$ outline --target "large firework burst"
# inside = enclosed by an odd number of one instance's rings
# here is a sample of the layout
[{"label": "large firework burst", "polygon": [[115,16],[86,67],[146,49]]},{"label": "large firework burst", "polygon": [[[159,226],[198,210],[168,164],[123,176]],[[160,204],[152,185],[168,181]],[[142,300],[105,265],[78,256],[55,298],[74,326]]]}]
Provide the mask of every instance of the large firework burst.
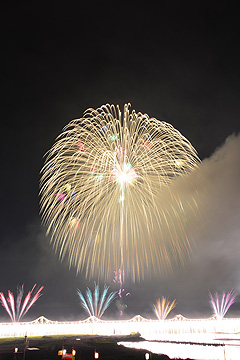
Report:
[{"label": "large firework burst", "polygon": [[[87,276],[110,277],[114,269],[120,268],[124,274],[129,275],[134,279],[144,277],[144,270],[160,272],[171,268],[173,261],[183,261],[184,255],[189,252],[190,246],[189,241],[185,235],[181,217],[184,212],[184,206],[171,193],[170,183],[176,177],[187,174],[197,166],[199,162],[195,149],[185,137],[171,125],[142,113],[130,112],[130,104],[126,104],[122,114],[119,107],[106,104],[97,109],[88,109],[82,118],[73,120],[66,126],[47,155],[45,164],[43,168],[40,187],[42,222],[47,225],[47,231],[51,236],[51,240],[61,259],[68,256],[70,266],[75,265],[78,271],[84,271]],[[166,201],[164,193],[169,195]]]}]

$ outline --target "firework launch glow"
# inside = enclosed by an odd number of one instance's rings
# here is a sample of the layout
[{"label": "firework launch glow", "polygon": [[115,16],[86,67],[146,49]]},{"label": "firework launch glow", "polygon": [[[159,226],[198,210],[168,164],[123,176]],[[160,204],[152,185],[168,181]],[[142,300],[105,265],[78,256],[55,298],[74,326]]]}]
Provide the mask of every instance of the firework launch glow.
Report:
[{"label": "firework launch glow", "polygon": [[170,300],[163,296],[161,300],[160,297],[157,301],[157,305],[155,305],[153,304],[155,312],[156,315],[159,320],[165,320],[170,312],[176,307],[176,299],[171,303],[170,304]]},{"label": "firework launch glow", "polygon": [[216,292],[214,297],[209,291],[209,294],[211,302],[212,307],[214,311],[214,313],[218,319],[222,319],[225,315],[231,306],[234,302],[236,297],[235,291],[233,290],[232,290],[227,293],[223,292],[221,300],[219,294]]},{"label": "firework launch glow", "polygon": [[8,291],[8,295],[7,300],[2,292],[0,294],[0,300],[2,305],[5,309],[13,322],[19,322],[22,317],[27,313],[32,306],[39,298],[42,294],[41,293],[43,286],[40,287],[39,290],[35,291],[36,285],[38,284],[35,284],[32,289],[27,294],[24,300],[22,302],[24,292],[23,287],[23,285],[17,287],[17,292],[16,301],[13,294],[9,289]]},{"label": "firework launch glow", "polygon": [[183,263],[186,256],[190,254],[191,246],[190,241],[185,232],[184,225],[185,208],[192,210],[197,204],[194,198],[191,204],[179,200],[171,191],[171,185],[174,179],[185,176],[198,167],[200,161],[193,146],[182,134],[169,124],[130,109],[130,104],[126,104],[122,113],[119,107],[106,104],[97,109],[88,109],[82,118],[73,120],[66,126],[47,155],[40,182],[41,214],[43,223],[46,227],[54,248],[62,260],[66,255],[70,266],[76,267],[77,272],[82,271],[88,277],[110,279],[114,269],[121,269],[123,274],[134,280],[143,278],[145,273],[164,273],[171,269],[173,263],[179,262]]},{"label": "firework launch glow", "polygon": [[82,293],[78,288],[77,293],[81,302],[81,304],[84,309],[89,315],[97,318],[100,319],[115,297],[117,292],[111,292],[111,293],[107,295],[108,290],[109,288],[105,283],[104,288],[104,289],[101,296],[100,295],[99,284],[94,283],[95,287],[94,292],[92,292],[88,287],[86,291],[86,295],[85,299]]}]

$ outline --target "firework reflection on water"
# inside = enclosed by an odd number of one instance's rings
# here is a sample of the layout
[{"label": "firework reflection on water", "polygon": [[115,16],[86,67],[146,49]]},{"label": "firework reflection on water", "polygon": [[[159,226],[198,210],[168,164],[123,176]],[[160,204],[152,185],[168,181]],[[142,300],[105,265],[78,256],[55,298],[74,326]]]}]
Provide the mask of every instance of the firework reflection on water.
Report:
[{"label": "firework reflection on water", "polygon": [[[217,346],[209,345],[183,344],[179,343],[175,343],[153,342],[155,341],[147,342],[149,341],[137,342],[132,343],[130,342],[122,342],[117,344],[131,348],[142,349],[158,354],[164,354],[172,358],[188,359],[201,360],[240,360],[240,339],[238,342],[239,344],[231,345],[227,345],[223,343]],[[210,343],[211,342],[212,338],[209,338]]]}]

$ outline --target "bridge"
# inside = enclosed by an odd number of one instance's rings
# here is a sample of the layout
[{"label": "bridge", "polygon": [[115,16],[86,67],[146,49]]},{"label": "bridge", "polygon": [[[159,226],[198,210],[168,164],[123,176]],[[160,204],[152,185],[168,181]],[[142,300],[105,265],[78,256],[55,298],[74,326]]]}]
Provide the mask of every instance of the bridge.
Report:
[{"label": "bridge", "polygon": [[146,319],[139,315],[137,315],[128,320],[104,320],[94,317],[90,317],[81,321],[53,321],[42,316],[31,322],[18,322],[0,323],[0,337],[36,336],[53,335],[69,335],[67,334],[78,335],[82,334],[91,335],[128,335],[132,333],[140,333],[143,337],[155,339],[165,336],[174,335],[225,333],[232,334],[240,333],[240,318],[228,318],[218,319],[214,316],[207,319],[188,319],[179,314],[172,319],[160,320],[154,320]]}]

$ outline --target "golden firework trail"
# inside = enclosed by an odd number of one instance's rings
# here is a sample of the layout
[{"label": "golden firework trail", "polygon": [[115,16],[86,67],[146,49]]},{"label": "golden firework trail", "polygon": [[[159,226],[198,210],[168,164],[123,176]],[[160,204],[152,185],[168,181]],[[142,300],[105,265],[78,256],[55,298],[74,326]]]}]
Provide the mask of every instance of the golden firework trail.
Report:
[{"label": "golden firework trail", "polygon": [[167,318],[168,314],[176,307],[176,298],[171,304],[170,301],[165,297],[163,295],[161,300],[160,297],[157,301],[157,305],[155,305],[153,304],[155,312],[156,315],[159,320],[163,320]]},{"label": "golden firework trail", "polygon": [[[97,109],[88,109],[82,118],[73,120],[66,126],[47,155],[40,182],[41,214],[43,222],[47,227],[47,232],[51,237],[51,242],[62,260],[66,256],[69,260],[69,266],[75,266],[78,272],[83,270],[87,277],[111,278],[114,270],[119,269],[134,280],[143,278],[145,273],[164,272],[171,268],[174,261],[184,262],[184,256],[190,252],[190,243],[184,232],[184,228],[181,217],[184,212],[184,204],[172,195],[170,185],[175,178],[190,173],[199,163],[199,159],[194,148],[184,136],[169,124],[130,109],[130,104],[125,104],[123,114],[118,106],[106,104]],[[170,201],[164,200],[163,193],[168,193]]]}]

